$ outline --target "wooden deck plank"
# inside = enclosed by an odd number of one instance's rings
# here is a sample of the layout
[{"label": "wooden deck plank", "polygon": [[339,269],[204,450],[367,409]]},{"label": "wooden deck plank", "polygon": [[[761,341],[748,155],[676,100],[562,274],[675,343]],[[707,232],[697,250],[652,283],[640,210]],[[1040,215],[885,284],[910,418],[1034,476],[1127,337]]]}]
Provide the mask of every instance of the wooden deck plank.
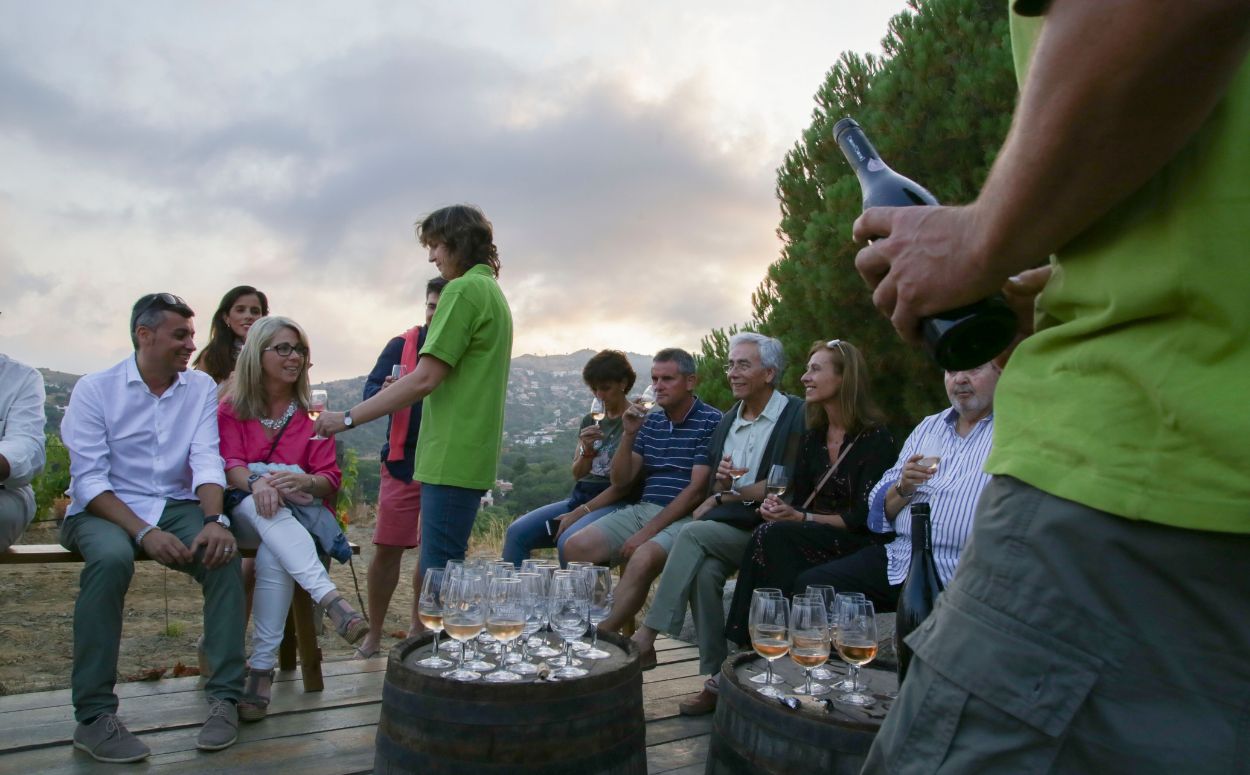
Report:
[{"label": "wooden deck plank", "polygon": [[674,770],[704,763],[707,757],[710,741],[710,735],[681,739],[647,748],[648,772],[652,774],[670,772]]},{"label": "wooden deck plank", "polygon": [[[193,745],[205,712],[201,680],[195,677],[118,685],[123,719],[154,751],[146,766],[161,773],[295,771],[307,775],[367,772],[371,770],[386,658],[368,660],[346,660],[325,663],[327,683],[324,693],[303,693],[296,671],[281,675],[275,687],[270,716],[265,721],[241,726],[239,742],[225,751],[209,754],[197,751]],[[644,674],[644,716],[647,722],[648,771],[680,775],[702,771],[712,716],[689,718],[678,715],[679,702],[702,688],[704,677],[698,675],[697,648],[666,637],[657,641],[660,666]],[[69,745],[74,727],[68,690],[0,697],[0,772],[96,773],[103,767]]]},{"label": "wooden deck plank", "polygon": [[[157,681],[139,681],[118,683],[115,688],[116,694],[123,703],[128,699],[181,692],[196,692],[202,689],[203,681],[197,676],[178,678],[163,678]],[[69,688],[37,692],[0,696],[0,720],[5,713],[71,704],[71,692]],[[386,657],[378,656],[366,660],[354,659],[327,660],[322,662],[323,676],[327,678],[355,673],[386,671]],[[300,681],[299,670],[278,671],[274,683]]]},{"label": "wooden deck plank", "polygon": [[[272,713],[284,713],[379,701],[384,675],[381,671],[341,675],[321,693],[304,693],[297,682],[286,682],[275,685],[270,708]],[[119,716],[133,733],[197,726],[203,722],[207,706],[199,692],[184,692],[146,697],[120,705]],[[6,715],[15,716],[0,727],[0,752],[71,742],[75,726],[72,706],[63,705]]]}]

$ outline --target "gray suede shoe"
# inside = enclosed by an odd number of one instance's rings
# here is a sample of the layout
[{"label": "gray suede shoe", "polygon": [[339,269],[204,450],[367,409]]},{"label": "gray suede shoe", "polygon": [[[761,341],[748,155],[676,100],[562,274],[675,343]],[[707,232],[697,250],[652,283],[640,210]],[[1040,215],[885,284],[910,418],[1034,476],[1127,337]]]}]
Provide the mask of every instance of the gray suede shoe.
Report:
[{"label": "gray suede shoe", "polygon": [[74,747],[87,753],[100,762],[115,763],[125,763],[143,760],[150,755],[150,748],[126,729],[116,715],[107,713],[98,717],[91,724],[79,723],[76,727],[73,738]]},{"label": "gray suede shoe", "polygon": [[230,746],[236,741],[239,720],[237,707],[234,702],[214,698],[210,698],[210,711],[197,739],[197,746],[200,750],[211,751],[221,750]]}]

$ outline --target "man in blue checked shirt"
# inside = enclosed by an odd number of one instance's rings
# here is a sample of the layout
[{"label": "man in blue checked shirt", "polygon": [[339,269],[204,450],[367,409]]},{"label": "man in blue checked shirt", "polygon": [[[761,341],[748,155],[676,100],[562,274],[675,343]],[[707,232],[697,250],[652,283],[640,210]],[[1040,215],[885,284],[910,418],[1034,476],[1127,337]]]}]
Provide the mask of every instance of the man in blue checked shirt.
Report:
[{"label": "man in blue checked shirt", "polygon": [[910,565],[910,505],[915,502],[931,503],[933,549],[939,575],[944,586],[951,580],[972,527],[976,503],[990,478],[983,469],[990,451],[993,429],[993,396],[1001,371],[992,361],[970,370],[945,373],[945,385],[951,408],[925,418],[908,437],[895,465],[884,473],[870,494],[869,529],[879,533],[896,533],[896,537],[884,546],[874,546],[806,571],[797,578],[795,588],[800,591],[810,584],[831,584],[839,591],[861,591],[880,610],[895,611],[899,592]]},{"label": "man in blue checked shirt", "polygon": [[702,402],[693,392],[697,382],[694,359],[684,350],[672,348],[659,351],[653,360],[651,377],[657,405],[650,413],[636,402],[622,415],[623,435],[612,464],[611,480],[614,485],[627,486],[642,476],[643,492],[639,502],[621,507],[573,536],[564,547],[567,560],[599,563],[628,562],[615,592],[613,609],[607,625],[633,617],[642,606],[651,584],[663,569],[677,533],[690,521],[692,511],[704,500],[711,474],[708,446],[722,415],[720,411]]}]

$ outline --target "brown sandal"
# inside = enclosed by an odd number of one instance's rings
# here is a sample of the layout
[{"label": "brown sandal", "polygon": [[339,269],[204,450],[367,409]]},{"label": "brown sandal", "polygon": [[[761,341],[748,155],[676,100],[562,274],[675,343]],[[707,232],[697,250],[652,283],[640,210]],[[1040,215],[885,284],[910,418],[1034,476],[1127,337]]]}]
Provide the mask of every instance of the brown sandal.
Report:
[{"label": "brown sandal", "polygon": [[368,634],[369,627],[368,623],[360,613],[353,609],[344,597],[340,595],[324,605],[327,614],[334,625],[338,634],[346,640],[348,644],[354,645]]},{"label": "brown sandal", "polygon": [[270,696],[263,696],[259,693],[260,689],[260,679],[267,679],[269,683],[268,688],[271,695],[275,672],[273,669],[267,670],[248,669],[244,693],[237,706],[239,718],[245,721],[253,722],[265,719],[270,701]]}]

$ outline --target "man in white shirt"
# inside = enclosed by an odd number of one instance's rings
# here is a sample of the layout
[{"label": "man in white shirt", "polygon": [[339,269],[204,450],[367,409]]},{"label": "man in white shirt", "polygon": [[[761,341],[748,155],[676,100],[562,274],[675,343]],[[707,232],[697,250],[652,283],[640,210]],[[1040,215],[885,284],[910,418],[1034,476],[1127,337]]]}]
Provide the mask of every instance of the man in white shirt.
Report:
[{"label": "man in white shirt", "polygon": [[45,392],[43,379],[36,370],[0,354],[0,553],[16,542],[35,515],[35,498],[30,482],[41,472],[45,462],[44,412]]},{"label": "man in white shirt", "polygon": [[244,596],[236,543],[222,510],[224,475],[218,444],[216,385],[206,373],[186,370],[194,347],[193,311],[176,295],[162,293],[142,296],[132,310],[130,331],[136,353],[109,369],[84,376],[76,385],[60,430],[71,462],[71,502],[60,534],[63,546],[81,553],[85,560],[74,616],[73,702],[78,723],[73,744],[103,762],[125,762],[145,759],[151,751],[117,719],[118,700],[114,692],[124,600],[139,553],[193,576],[202,585],[205,601],[205,649],[212,674],[206,686],[211,709],[196,743],[201,750],[219,750],[232,744],[237,736],[237,704],[244,682]]}]

